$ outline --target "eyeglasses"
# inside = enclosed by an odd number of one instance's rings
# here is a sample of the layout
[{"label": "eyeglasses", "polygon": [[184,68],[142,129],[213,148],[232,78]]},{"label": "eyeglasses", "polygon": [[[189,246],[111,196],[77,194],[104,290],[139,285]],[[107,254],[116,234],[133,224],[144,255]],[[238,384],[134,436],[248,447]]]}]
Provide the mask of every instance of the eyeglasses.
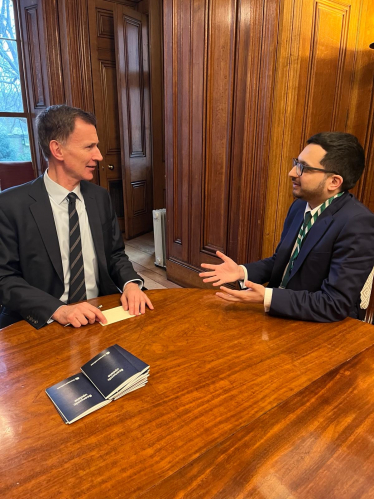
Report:
[{"label": "eyeglasses", "polygon": [[326,173],[332,173],[337,175],[341,175],[337,172],[308,166],[298,161],[298,159],[294,158],[293,159],[293,166],[296,167],[296,172],[299,177],[303,175],[304,170],[308,171],[311,170],[316,171],[320,171]]}]

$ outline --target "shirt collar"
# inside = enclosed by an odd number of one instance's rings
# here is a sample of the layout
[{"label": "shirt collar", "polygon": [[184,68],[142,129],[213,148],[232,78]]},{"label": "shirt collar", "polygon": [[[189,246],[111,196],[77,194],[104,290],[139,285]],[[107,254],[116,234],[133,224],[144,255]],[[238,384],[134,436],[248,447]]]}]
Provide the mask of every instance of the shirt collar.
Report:
[{"label": "shirt collar", "polygon": [[81,192],[80,187],[80,183],[75,187],[73,191],[68,190],[51,179],[48,174],[48,170],[46,170],[44,174],[44,181],[46,189],[48,194],[56,204],[60,205],[66,199],[67,195],[71,192],[75,193],[80,201],[84,202]]},{"label": "shirt collar", "polygon": [[307,212],[311,212],[311,216],[313,217],[314,215],[322,205],[324,203],[322,203],[316,207],[317,208],[311,209],[309,203],[307,203],[304,214],[304,219]]},{"label": "shirt collar", "polygon": [[[313,217],[314,215],[318,210],[324,203],[322,203],[316,207],[317,208],[311,209],[309,203],[307,203],[304,214],[304,219],[307,212],[311,212],[311,216]],[[325,203],[327,201],[326,199]],[[330,199],[332,198],[327,198]]]}]

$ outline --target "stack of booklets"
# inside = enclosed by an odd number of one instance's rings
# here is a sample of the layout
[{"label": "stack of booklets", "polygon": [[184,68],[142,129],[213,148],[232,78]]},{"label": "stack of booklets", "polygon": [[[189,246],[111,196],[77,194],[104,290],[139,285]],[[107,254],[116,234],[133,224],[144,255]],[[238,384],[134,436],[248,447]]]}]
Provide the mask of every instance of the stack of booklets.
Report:
[{"label": "stack of booklets", "polygon": [[142,387],[147,383],[149,374],[149,365],[118,345],[116,344],[101,352],[83,366],[81,368],[81,373],[75,374],[45,390],[65,422],[70,424],[130,392]]}]

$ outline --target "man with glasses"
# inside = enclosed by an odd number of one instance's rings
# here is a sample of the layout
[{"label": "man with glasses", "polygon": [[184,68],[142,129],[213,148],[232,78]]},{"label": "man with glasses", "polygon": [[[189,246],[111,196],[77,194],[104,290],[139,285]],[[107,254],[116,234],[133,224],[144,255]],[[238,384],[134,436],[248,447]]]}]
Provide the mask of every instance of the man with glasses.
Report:
[{"label": "man with glasses", "polygon": [[[338,132],[326,132],[314,135],[307,141],[307,145],[297,159],[293,159],[293,167],[289,173],[295,199],[288,212],[279,244],[273,256],[250,264],[239,265],[221,252],[216,253],[224,262],[218,265],[201,264],[206,271],[199,274],[205,282],[211,282],[222,290],[216,294],[225,300],[247,303],[263,303],[266,311],[273,315],[296,319],[323,322],[338,321],[348,316],[358,318],[363,315],[360,311],[360,292],[374,264],[374,215],[353,196],[348,190],[354,187],[364,169],[364,152],[356,137],[350,134]],[[238,280],[241,284],[242,291],[232,290],[221,285]],[[262,283],[269,283],[266,288]]]}]

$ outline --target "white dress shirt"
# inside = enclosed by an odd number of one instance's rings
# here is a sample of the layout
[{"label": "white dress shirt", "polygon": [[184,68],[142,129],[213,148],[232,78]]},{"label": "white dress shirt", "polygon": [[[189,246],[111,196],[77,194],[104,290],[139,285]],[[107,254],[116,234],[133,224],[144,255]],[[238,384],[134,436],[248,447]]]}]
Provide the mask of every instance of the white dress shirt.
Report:
[{"label": "white dress shirt", "polygon": [[[70,252],[68,202],[67,195],[71,192],[53,181],[48,175],[48,170],[44,175],[44,181],[51,205],[60,249],[63,270],[64,286],[64,292],[60,298],[62,302],[67,303],[69,290],[70,276],[70,269],[69,258]],[[87,299],[96,298],[99,292],[98,283],[99,275],[97,259],[87,213],[85,206],[84,199],[81,193],[79,184],[72,192],[77,195],[76,208],[78,214],[81,237],[82,251],[84,266],[84,270]]]}]

